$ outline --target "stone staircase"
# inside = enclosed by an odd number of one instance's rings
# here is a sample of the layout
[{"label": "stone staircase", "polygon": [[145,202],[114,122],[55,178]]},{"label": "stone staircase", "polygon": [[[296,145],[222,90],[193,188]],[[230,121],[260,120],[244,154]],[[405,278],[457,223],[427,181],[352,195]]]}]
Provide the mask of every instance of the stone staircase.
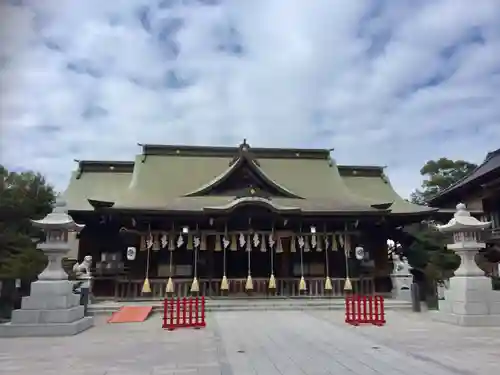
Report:
[{"label": "stone staircase", "polygon": [[[295,310],[344,310],[344,300],[339,298],[271,298],[267,299],[245,298],[233,298],[229,299],[217,298],[206,298],[206,311],[259,311],[272,310],[276,311]],[[144,305],[153,306],[153,312],[158,312],[163,311],[163,305],[161,300],[153,300],[148,301],[128,301],[124,302],[114,301],[105,301],[97,302],[89,306],[89,312],[94,315],[109,314],[119,310],[123,306],[139,306]],[[404,301],[385,299],[385,308],[388,310],[411,310],[411,303]]]}]

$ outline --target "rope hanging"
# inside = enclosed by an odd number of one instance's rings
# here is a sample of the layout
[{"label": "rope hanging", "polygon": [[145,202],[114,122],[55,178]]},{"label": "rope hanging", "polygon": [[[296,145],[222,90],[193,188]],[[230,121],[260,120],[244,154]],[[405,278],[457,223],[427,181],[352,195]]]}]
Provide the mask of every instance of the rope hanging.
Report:
[{"label": "rope hanging", "polygon": [[344,227],[343,240],[344,250],[345,260],[346,274],[346,278],[344,286],[344,291],[352,291],[352,283],[349,276],[349,264],[348,260],[347,233],[347,222]]},{"label": "rope hanging", "polygon": [[328,237],[326,234],[326,225],[325,223],[323,230],[324,235],[323,238],[325,241],[325,266],[326,275],[324,288],[327,292],[333,290],[331,279],[329,273],[329,265],[328,242]]},{"label": "rope hanging", "polygon": [[228,291],[229,287],[227,278],[226,273],[226,258],[227,248],[230,244],[231,243],[228,238],[227,226],[227,222],[225,225],[225,232],[223,242],[223,276],[220,287],[221,291]]},{"label": "rope hanging", "polygon": [[192,294],[196,294],[199,293],[199,285],[197,277],[198,252],[201,242],[199,237],[198,228],[198,223],[196,226],[196,237],[194,247],[194,270],[193,274],[194,274],[192,285],[190,290]]},{"label": "rope hanging", "polygon": [[306,291],[307,289],[305,280],[304,275],[303,255],[304,245],[305,245],[304,238],[302,235],[302,225],[301,223],[300,230],[301,235],[299,238],[300,258],[301,278],[299,284],[299,291],[302,292]]},{"label": "rope hanging", "polygon": [[150,252],[153,245],[151,235],[151,229],[149,224],[148,226],[148,239],[146,243],[147,245],[147,255],[146,264],[145,279],[141,290],[142,294],[152,293],[151,292],[151,288],[148,276],[149,276],[150,258]]},{"label": "rope hanging", "polygon": [[[251,254],[252,248],[251,237],[250,232],[247,237],[246,251],[248,252],[248,275],[245,286],[245,290],[248,291],[252,291],[253,289],[253,281],[251,275]],[[251,226],[251,219],[250,217],[248,222],[249,226],[250,228]],[[252,230],[248,231],[251,232],[251,231]]]},{"label": "rope hanging", "polygon": [[[167,295],[172,295],[174,292],[174,287],[172,278],[173,272],[173,259],[174,247],[170,246],[168,247],[169,251],[169,276],[166,287],[166,291]],[[171,233],[175,232],[174,231],[174,225],[172,222],[172,226]],[[170,240],[173,245],[173,240],[174,236],[170,236]]]},{"label": "rope hanging", "polygon": [[248,274],[245,286],[245,290],[250,291],[254,290],[253,289],[253,282],[251,274],[251,249],[252,251],[251,235],[249,234],[247,238],[246,250],[247,252],[247,258]]},{"label": "rope hanging", "polygon": [[272,290],[276,289],[276,283],[274,273],[274,254],[273,245],[276,243],[274,237],[274,222],[271,234],[269,238],[270,257],[271,273],[269,281],[268,288]]}]

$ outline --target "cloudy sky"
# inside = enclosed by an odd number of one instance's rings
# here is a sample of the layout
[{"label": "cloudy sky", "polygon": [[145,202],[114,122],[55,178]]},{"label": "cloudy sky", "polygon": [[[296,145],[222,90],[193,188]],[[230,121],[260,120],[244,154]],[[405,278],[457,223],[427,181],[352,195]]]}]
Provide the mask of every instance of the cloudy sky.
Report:
[{"label": "cloudy sky", "polygon": [[245,137],[252,146],[336,148],[333,155],[340,164],[387,164],[389,177],[403,197],[420,185],[419,169],[427,160],[444,156],[480,162],[487,152],[500,147],[500,0],[107,0],[0,0],[0,108],[2,160],[10,169],[35,169],[46,174],[51,182],[63,190],[76,159],[130,159],[140,151],[136,143],[238,145]]}]

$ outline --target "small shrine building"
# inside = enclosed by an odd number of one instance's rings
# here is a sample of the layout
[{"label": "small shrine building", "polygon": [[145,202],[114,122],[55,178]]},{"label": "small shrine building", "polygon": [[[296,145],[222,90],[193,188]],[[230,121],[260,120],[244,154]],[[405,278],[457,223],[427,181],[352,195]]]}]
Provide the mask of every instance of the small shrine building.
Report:
[{"label": "small shrine building", "polygon": [[94,296],[137,299],[144,291],[158,298],[170,291],[180,296],[189,294],[191,290],[210,296],[250,293],[255,295],[274,294],[288,296],[306,294],[311,296],[342,295],[347,277],[354,289],[363,293],[391,291],[390,276],[392,268],[386,242],[404,226],[427,219],[436,209],[413,204],[401,198],[393,189],[383,167],[337,165],[330,155],[330,150],[253,148],[245,141],[238,147],[212,147],[161,145],[141,145],[143,151],[132,161],[80,161],[63,196],[75,221],[86,226],[73,243],[73,257],[81,261],[86,254],[93,256]]}]

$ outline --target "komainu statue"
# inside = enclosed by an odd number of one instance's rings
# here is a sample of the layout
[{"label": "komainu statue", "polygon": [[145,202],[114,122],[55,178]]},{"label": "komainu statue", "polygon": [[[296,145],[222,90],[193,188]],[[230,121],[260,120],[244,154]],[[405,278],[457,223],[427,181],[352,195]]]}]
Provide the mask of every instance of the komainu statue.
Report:
[{"label": "komainu statue", "polygon": [[91,276],[90,268],[92,263],[92,256],[88,255],[87,256],[86,255],[81,263],[76,263],[73,267],[73,271],[78,279],[89,279]]}]

